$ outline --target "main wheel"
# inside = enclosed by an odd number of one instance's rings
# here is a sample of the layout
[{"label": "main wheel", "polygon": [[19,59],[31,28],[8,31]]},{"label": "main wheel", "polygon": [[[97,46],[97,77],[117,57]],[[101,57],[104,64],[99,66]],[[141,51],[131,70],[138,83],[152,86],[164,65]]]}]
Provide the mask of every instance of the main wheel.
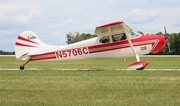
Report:
[{"label": "main wheel", "polygon": [[21,65],[20,68],[20,70],[24,70],[24,66]]},{"label": "main wheel", "polygon": [[137,69],[135,70],[142,70],[146,67],[142,67]]}]

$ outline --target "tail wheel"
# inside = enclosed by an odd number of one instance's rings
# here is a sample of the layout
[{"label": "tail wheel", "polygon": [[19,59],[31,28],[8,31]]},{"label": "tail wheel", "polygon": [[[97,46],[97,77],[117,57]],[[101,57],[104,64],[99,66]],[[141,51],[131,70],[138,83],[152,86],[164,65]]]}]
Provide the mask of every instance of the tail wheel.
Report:
[{"label": "tail wheel", "polygon": [[29,63],[30,59],[22,65],[20,66],[20,70],[24,70],[25,66]]},{"label": "tail wheel", "polygon": [[24,66],[21,65],[20,68],[20,70],[24,70]]}]

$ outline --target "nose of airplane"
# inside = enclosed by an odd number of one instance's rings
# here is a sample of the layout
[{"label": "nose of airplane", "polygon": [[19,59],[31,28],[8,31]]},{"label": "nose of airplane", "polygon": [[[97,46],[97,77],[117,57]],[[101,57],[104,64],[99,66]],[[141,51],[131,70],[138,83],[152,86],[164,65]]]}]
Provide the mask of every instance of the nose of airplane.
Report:
[{"label": "nose of airplane", "polygon": [[[153,46],[153,50],[152,48],[151,54],[155,54],[163,50],[165,46],[166,42],[166,37],[164,36],[157,35],[155,39],[157,40],[155,44]],[[170,39],[169,37],[168,39]]]}]

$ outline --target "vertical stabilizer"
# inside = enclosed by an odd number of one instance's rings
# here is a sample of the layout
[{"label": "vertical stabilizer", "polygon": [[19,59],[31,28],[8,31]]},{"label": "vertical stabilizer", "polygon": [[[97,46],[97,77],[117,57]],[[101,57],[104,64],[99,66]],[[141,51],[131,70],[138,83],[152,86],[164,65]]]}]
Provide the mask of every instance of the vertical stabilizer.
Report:
[{"label": "vertical stabilizer", "polygon": [[42,42],[34,32],[30,31],[25,31],[21,33],[18,37],[15,44],[15,54],[17,59],[20,60],[27,60],[29,57],[29,55],[37,53],[40,53],[48,49],[56,47],[57,46],[54,46],[48,45]]}]

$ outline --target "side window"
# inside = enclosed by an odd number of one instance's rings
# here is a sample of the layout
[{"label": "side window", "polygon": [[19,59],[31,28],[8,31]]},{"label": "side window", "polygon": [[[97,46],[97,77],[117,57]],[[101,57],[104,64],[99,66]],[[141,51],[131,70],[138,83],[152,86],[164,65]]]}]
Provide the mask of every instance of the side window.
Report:
[{"label": "side window", "polygon": [[124,40],[126,39],[126,37],[125,33],[121,33],[123,34],[112,35],[112,38],[113,42]]},{"label": "side window", "polygon": [[101,43],[109,43],[110,41],[109,36],[105,36],[107,37],[102,37],[100,40]]}]

